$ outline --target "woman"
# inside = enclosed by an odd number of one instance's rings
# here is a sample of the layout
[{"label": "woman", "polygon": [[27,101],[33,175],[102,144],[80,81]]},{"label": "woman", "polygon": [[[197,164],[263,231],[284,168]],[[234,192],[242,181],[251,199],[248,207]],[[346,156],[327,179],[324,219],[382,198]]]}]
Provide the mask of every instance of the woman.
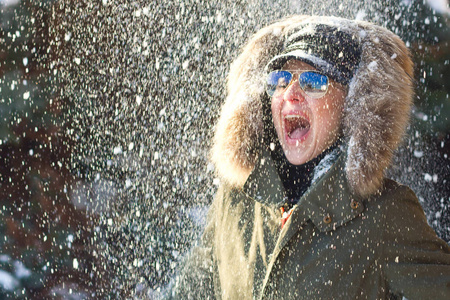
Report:
[{"label": "woman", "polygon": [[412,98],[413,67],[405,44],[390,31],[369,23],[330,17],[294,16],[261,29],[249,42],[232,66],[228,79],[228,94],[216,130],[212,155],[221,183],[209,215],[209,221],[200,246],[194,249],[173,287],[171,294],[174,298],[257,299],[402,299],[450,299],[450,248],[428,225],[420,204],[410,189],[382,176],[407,127]]}]

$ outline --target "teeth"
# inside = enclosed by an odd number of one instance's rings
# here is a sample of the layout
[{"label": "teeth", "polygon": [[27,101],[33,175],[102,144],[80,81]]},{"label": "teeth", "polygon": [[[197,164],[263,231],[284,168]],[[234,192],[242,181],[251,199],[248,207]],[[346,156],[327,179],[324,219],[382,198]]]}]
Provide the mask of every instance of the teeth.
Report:
[{"label": "teeth", "polygon": [[287,115],[286,114],[285,119],[302,119],[307,120],[303,117],[298,115]]},{"label": "teeth", "polygon": [[300,124],[309,124],[309,120],[302,116],[298,115],[287,115],[283,118],[287,121],[290,122],[300,122]]}]

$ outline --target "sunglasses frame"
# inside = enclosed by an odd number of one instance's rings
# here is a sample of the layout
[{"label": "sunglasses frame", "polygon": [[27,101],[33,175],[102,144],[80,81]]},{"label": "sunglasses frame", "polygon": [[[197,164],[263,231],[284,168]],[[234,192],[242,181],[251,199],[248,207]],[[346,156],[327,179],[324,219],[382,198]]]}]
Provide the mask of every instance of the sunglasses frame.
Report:
[{"label": "sunglasses frame", "polygon": [[[323,97],[327,94],[329,88],[330,82],[330,80],[328,76],[318,71],[314,70],[274,70],[269,73],[268,73],[267,77],[271,74],[275,72],[287,72],[291,74],[292,78],[284,89],[283,92],[292,84],[296,81],[297,81],[300,88],[303,92],[304,94],[313,99],[319,99]],[[327,79],[326,89],[324,91],[323,95],[317,96],[319,97],[313,96],[307,93],[300,84],[299,79],[301,74],[306,73],[306,72],[310,72],[318,74],[326,77]],[[269,97],[273,97],[274,93],[271,96],[268,91],[267,84],[267,80],[266,83],[266,92]]]}]

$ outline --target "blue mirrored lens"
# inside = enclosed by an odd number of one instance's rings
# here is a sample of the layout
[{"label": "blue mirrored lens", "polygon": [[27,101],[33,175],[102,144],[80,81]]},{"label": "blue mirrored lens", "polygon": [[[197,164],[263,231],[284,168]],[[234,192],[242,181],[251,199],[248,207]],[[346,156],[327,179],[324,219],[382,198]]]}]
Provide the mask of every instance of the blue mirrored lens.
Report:
[{"label": "blue mirrored lens", "polygon": [[328,79],[326,75],[310,71],[299,74],[299,82],[300,86],[305,93],[309,96],[313,98],[318,98],[322,97],[326,94],[328,86]]},{"label": "blue mirrored lens", "polygon": [[268,95],[272,97],[275,93],[284,91],[284,90],[289,84],[292,78],[293,77],[291,73],[287,71],[274,71],[269,74],[267,78],[267,86],[266,90]]}]

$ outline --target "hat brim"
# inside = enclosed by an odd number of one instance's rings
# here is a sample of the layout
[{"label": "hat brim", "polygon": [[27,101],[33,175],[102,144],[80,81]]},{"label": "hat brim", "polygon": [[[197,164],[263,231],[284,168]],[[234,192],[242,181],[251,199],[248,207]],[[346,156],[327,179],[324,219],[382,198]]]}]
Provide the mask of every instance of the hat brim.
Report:
[{"label": "hat brim", "polygon": [[289,60],[293,59],[305,62],[337,82],[344,84],[348,84],[348,79],[336,68],[333,65],[317,56],[314,55],[303,50],[298,49],[282,54],[278,55],[272,58],[266,66],[266,72],[270,72],[274,70],[281,69]]}]

